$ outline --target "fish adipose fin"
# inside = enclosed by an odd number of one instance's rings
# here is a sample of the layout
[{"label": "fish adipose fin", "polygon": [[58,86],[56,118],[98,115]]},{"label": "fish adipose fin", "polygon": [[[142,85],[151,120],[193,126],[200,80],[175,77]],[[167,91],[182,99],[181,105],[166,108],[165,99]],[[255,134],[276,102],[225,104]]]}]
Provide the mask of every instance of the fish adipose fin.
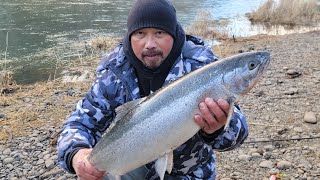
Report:
[{"label": "fish adipose fin", "polygon": [[172,170],[173,162],[173,153],[172,151],[168,153],[165,153],[164,155],[157,159],[157,161],[155,163],[155,169],[160,178],[160,180],[162,180],[164,179],[165,171],[166,171],[170,174]]},{"label": "fish adipose fin", "polygon": [[231,97],[227,99],[228,104],[229,102],[230,107],[229,109],[227,118],[226,123],[224,127],[224,130],[228,128],[234,111],[235,97]]}]

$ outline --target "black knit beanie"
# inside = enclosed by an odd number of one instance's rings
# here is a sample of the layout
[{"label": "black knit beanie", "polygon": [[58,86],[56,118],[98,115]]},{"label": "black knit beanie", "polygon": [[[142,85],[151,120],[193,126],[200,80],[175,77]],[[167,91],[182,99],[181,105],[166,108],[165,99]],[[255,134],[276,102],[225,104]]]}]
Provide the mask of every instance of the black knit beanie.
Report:
[{"label": "black knit beanie", "polygon": [[135,31],[142,28],[156,28],[164,30],[170,34],[174,38],[176,38],[176,30],[177,24],[176,11],[173,5],[167,0],[136,0],[131,10],[130,10],[127,22],[127,27],[129,36]]}]

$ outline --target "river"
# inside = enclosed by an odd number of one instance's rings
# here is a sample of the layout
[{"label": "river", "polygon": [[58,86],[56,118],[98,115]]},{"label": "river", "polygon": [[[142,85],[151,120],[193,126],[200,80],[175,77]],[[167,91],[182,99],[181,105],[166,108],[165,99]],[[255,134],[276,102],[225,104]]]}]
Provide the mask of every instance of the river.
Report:
[{"label": "river", "polygon": [[[93,37],[109,35],[116,36],[123,36],[126,31],[126,20],[129,8],[132,4],[132,0],[48,0],[44,1],[40,0],[0,0],[0,71],[6,63],[6,68],[14,72],[14,77],[17,83],[22,84],[30,83],[47,80],[49,76],[54,73],[56,60],[64,53],[66,58],[72,51],[72,46],[74,42],[85,41]],[[246,36],[261,33],[251,27],[249,22],[243,14],[253,11],[266,0],[200,0],[196,1],[192,0],[173,0],[178,15],[178,19],[185,28],[195,19],[198,11],[206,11],[211,13],[214,19],[218,20],[225,19],[232,20],[231,29],[239,36]]]}]

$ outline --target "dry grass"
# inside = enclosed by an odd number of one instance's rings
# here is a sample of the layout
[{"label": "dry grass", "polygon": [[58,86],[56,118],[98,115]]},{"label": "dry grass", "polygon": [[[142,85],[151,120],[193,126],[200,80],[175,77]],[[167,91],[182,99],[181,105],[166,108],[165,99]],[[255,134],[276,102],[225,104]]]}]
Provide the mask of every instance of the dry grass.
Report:
[{"label": "dry grass", "polygon": [[192,22],[190,26],[186,28],[186,33],[192,35],[200,37],[206,39],[227,39],[227,34],[217,30],[218,26],[221,29],[226,26],[228,22],[226,21],[219,21],[221,22],[214,21],[212,16],[211,13],[203,11],[200,11],[195,19],[196,20]]},{"label": "dry grass", "polygon": [[[62,76],[58,78],[54,77],[50,81],[37,83],[28,85],[18,85],[14,83],[12,76],[12,71],[4,70],[0,70],[0,114],[4,114],[4,117],[0,118],[0,142],[3,141],[9,140],[13,137],[25,136],[32,133],[32,130],[42,127],[61,126],[66,119],[71,113],[77,101],[82,100],[83,93],[87,92],[93,80],[96,66],[100,60],[101,53],[108,52],[119,42],[119,38],[103,37],[96,37],[90,41],[90,50],[85,56],[80,56],[76,59],[71,60],[67,62],[62,61],[63,58],[57,56],[57,52],[51,55],[57,59],[56,66],[52,67],[56,69],[61,66],[66,71],[68,75],[80,76],[87,72],[92,73],[83,81],[70,82],[64,83]],[[76,95],[71,95],[67,92],[72,92],[76,92]]]},{"label": "dry grass", "polygon": [[68,90],[77,89],[77,92],[85,92],[89,89],[90,83],[83,83],[79,82],[75,83],[61,83],[61,81],[52,81],[48,82],[44,82],[30,85],[17,86],[19,85],[11,86],[15,92],[7,94],[0,94],[0,108],[5,117],[0,119],[0,141],[9,139],[10,133],[14,137],[24,136],[31,133],[33,129],[36,129],[41,127],[60,126],[70,114],[76,102],[82,98],[79,95],[75,96],[71,96],[67,94]]},{"label": "dry grass", "polygon": [[253,12],[248,15],[249,20],[254,23],[269,23],[273,25],[278,25],[276,24],[285,25],[313,25],[319,23],[320,19],[320,9],[318,4],[317,6],[317,0],[280,0],[278,4],[273,0],[267,0],[263,5]]},{"label": "dry grass", "polygon": [[[233,39],[229,39],[225,40],[223,44],[216,45],[212,48],[214,53],[220,58],[225,58],[234,55],[244,52],[254,51],[259,50],[263,50],[267,49],[266,45],[273,41],[277,39],[277,36],[259,35],[255,35],[257,36],[245,37],[237,38],[235,42]],[[261,42],[257,45],[256,42]]]},{"label": "dry grass", "polygon": [[1,70],[0,73],[0,87],[4,88],[8,86],[8,85],[12,85],[16,83],[15,82],[12,76],[13,74],[13,72],[8,70]]},{"label": "dry grass", "polygon": [[95,51],[101,51],[108,52],[112,50],[114,50],[113,49],[118,42],[119,44],[120,38],[111,37],[95,36],[97,37],[93,37],[88,43],[88,46]]}]

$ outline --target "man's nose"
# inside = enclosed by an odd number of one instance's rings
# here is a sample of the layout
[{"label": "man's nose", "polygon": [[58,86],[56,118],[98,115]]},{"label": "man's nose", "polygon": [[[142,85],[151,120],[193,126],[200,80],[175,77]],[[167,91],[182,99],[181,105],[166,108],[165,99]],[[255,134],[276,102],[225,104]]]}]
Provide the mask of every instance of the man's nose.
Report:
[{"label": "man's nose", "polygon": [[156,48],[157,45],[155,40],[152,36],[148,36],[150,37],[147,37],[145,45],[146,50],[147,49],[152,49]]}]

